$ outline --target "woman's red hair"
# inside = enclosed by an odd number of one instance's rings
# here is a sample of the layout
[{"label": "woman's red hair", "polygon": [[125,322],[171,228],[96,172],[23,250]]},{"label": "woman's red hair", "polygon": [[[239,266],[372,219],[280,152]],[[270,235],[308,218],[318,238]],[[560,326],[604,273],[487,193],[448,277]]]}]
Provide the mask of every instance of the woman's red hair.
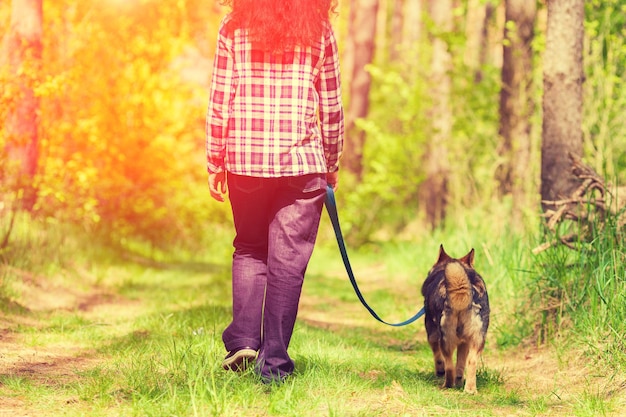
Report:
[{"label": "woman's red hair", "polygon": [[255,46],[263,50],[276,51],[292,50],[296,46],[305,47],[317,43],[323,34],[330,15],[336,11],[337,0],[222,0],[222,4],[231,7],[231,12],[228,19],[228,26],[231,30],[242,29],[247,30],[248,35]]}]

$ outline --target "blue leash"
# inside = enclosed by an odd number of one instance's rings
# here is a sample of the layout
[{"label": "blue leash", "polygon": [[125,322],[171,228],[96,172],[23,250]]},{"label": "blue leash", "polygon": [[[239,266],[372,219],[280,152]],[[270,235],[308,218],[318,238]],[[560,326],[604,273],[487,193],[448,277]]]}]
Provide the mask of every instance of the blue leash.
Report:
[{"label": "blue leash", "polygon": [[398,327],[407,325],[415,321],[426,313],[424,307],[412,317],[405,321],[398,323],[389,323],[381,319],[373,309],[368,305],[359,289],[350,264],[347,253],[339,222],[335,197],[332,187],[327,185],[327,191],[325,204],[333,226],[338,244],[346,270],[348,274],[351,283],[357,296],[363,305],[370,313],[374,318],[383,323],[392,326]]}]

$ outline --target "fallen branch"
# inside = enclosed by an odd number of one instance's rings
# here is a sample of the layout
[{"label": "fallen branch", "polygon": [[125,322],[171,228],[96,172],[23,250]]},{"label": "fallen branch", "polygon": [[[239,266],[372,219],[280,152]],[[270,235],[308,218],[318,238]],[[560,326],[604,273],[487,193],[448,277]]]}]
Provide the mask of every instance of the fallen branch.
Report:
[{"label": "fallen branch", "polygon": [[559,244],[563,244],[574,251],[578,249],[572,242],[584,242],[588,237],[590,229],[588,226],[598,218],[603,219],[607,212],[606,195],[611,194],[608,190],[603,179],[591,168],[585,165],[578,159],[570,155],[572,162],[572,173],[581,181],[581,185],[574,190],[571,195],[554,201],[542,200],[543,204],[554,208],[545,211],[541,216],[546,219],[546,228],[556,234],[557,226],[567,220],[575,222],[580,226],[577,232],[573,232],[548,242],[543,243],[532,250],[532,254],[537,254]]},{"label": "fallen branch", "polygon": [[564,244],[570,248],[575,249],[575,247],[570,243],[578,239],[578,235],[575,233],[571,233],[554,240],[550,242],[546,242],[538,246],[531,251],[535,255],[546,250],[560,243]]}]

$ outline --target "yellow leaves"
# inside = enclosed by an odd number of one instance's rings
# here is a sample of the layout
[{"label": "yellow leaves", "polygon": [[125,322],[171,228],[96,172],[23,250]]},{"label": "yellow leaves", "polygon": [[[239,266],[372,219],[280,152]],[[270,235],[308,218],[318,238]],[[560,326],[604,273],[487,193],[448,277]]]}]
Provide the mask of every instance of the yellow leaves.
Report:
[{"label": "yellow leaves", "polygon": [[[183,78],[191,67],[197,70],[196,61],[184,61],[185,51],[200,49],[192,37],[205,36],[207,23],[215,26],[219,19],[215,10],[196,0],[86,0],[78,2],[70,0],[44,1],[44,32],[43,65],[40,72],[23,72],[34,80],[34,93],[41,103],[39,122],[40,142],[39,196],[38,213],[86,224],[99,223],[114,230],[149,236],[162,236],[168,224],[193,217],[204,200],[190,181],[201,180],[201,192],[206,192],[202,145],[204,112],[208,95],[193,80]],[[18,83],[4,83],[3,70],[0,66],[0,116],[19,98],[20,90]],[[202,40],[200,47],[207,49],[201,58],[207,59],[214,37],[210,41]],[[0,2],[0,26],[7,11],[6,2]]]},{"label": "yellow leaves", "polygon": [[2,88],[0,96],[0,115],[4,120],[4,115],[11,109],[15,106],[17,99],[21,94],[21,89],[18,82],[14,78],[10,76],[2,70],[7,68],[0,67],[0,85],[2,85]]},{"label": "yellow leaves", "polygon": [[34,88],[34,92],[37,97],[49,97],[58,95],[62,91],[64,87],[64,80],[62,76],[58,76],[46,75],[44,79],[37,84]]}]

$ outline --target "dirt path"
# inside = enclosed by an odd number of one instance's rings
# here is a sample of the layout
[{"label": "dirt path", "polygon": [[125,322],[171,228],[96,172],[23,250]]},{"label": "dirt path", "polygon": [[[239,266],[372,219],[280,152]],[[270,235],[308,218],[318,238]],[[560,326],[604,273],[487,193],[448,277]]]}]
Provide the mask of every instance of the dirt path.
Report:
[{"label": "dirt path", "polygon": [[[93,321],[126,318],[131,321],[142,313],[141,303],[128,300],[99,288],[82,289],[65,287],[26,275],[19,291],[25,307],[16,304],[7,306],[9,310],[31,311],[25,314],[10,314],[0,320],[0,374],[21,377],[37,384],[54,386],[78,381],[81,373],[94,368],[107,359],[89,347],[73,346],[69,344],[39,344],[30,347],[23,333],[15,330],[19,328],[38,329],[50,317],[64,310]],[[551,411],[557,411],[559,403],[575,403],[577,398],[595,391],[600,399],[614,401],[618,404],[617,409],[622,409],[626,404],[625,396],[626,382],[611,381],[609,375],[593,375],[584,356],[567,352],[568,357],[558,357],[554,349],[530,347],[520,347],[505,352],[492,348],[486,351],[483,359],[484,365],[501,375],[506,391],[514,393],[520,397],[522,402],[532,401],[548,405]],[[345,318],[361,307],[355,304],[349,308],[356,309],[339,317],[330,313],[319,312],[315,307],[318,300],[308,297],[305,292],[301,304],[300,319],[311,325],[332,330],[365,324]],[[26,400],[19,397],[4,397],[0,395],[0,415],[10,415],[20,417],[31,416],[25,407]],[[418,325],[416,337],[420,340],[425,339],[423,327]],[[68,397],[61,400],[68,404],[79,402],[77,398]]]},{"label": "dirt path", "polygon": [[[64,286],[43,278],[21,273],[21,281],[14,284],[13,289],[20,293],[20,304],[7,300],[6,310],[18,313],[0,317],[0,375],[11,375],[13,379],[23,378],[33,383],[50,387],[68,384],[77,380],[80,374],[93,368],[106,359],[100,356],[93,349],[65,343],[31,345],[23,333],[15,329],[41,329],[47,319],[60,311],[76,312],[85,319],[96,319],[106,316],[107,320],[117,317],[128,317],[131,321],[142,309],[138,303],[130,301],[99,288],[85,288]],[[35,415],[26,410],[25,398],[4,397],[0,395],[0,416],[8,415],[19,417]],[[63,401],[69,404],[78,400],[74,398],[67,398]]]}]

